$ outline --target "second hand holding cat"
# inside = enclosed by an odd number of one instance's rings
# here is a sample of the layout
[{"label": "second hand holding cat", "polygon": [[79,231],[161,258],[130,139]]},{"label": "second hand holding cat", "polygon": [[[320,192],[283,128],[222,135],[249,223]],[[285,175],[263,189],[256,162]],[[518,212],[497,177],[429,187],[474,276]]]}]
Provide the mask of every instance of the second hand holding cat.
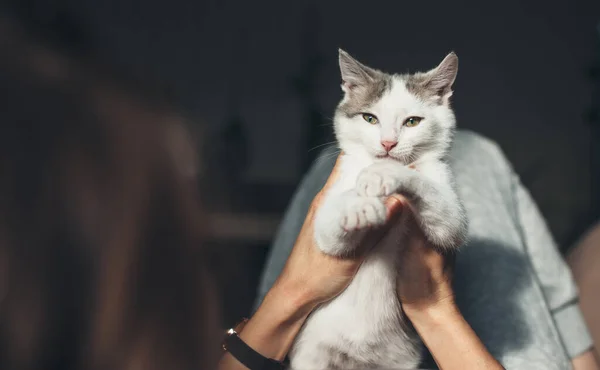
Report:
[{"label": "second hand holding cat", "polygon": [[[404,311],[410,317],[414,313],[423,311],[446,304],[454,305],[454,296],[452,286],[452,280],[455,255],[451,253],[443,254],[433,247],[427,240],[423,232],[415,219],[411,206],[406,198],[402,195],[394,194],[386,200],[387,209],[401,208],[405,212],[411,212],[407,216],[409,233],[406,238],[406,245],[399,249],[400,256],[397,272],[397,292]],[[381,241],[381,243],[393,243],[395,236],[389,231]]]}]

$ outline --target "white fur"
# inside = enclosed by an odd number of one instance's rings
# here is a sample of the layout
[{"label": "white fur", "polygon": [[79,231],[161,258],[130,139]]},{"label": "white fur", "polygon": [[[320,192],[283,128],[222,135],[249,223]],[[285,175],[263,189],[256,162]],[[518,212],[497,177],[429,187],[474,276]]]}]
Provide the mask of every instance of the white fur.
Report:
[{"label": "white fur", "polygon": [[[339,179],[329,190],[315,218],[315,241],[324,253],[341,256],[351,254],[370,227],[385,224],[384,197],[396,192],[406,194],[414,203],[418,219],[426,235],[434,245],[440,248],[456,248],[464,239],[466,224],[463,210],[453,188],[451,173],[443,160],[450,144],[456,119],[444,96],[442,101],[424,100],[412,94],[406,87],[406,76],[393,76],[391,87],[378,101],[365,109],[376,116],[380,123],[371,126],[359,114],[350,118],[338,111],[335,118],[335,128],[340,147],[345,153],[342,159]],[[398,249],[402,248],[405,232],[404,219],[389,231],[395,234],[393,243],[382,245],[371,251],[348,288],[336,298],[318,308],[309,318],[296,340],[290,355],[292,367],[297,370],[386,368],[407,369],[416,368],[421,360],[422,344],[402,313],[396,291],[396,272]],[[386,153],[380,143],[384,140],[397,140],[399,144],[384,158],[377,158]],[[402,124],[410,116],[424,117],[421,123],[413,128]],[[345,99],[350,99],[347,89]]]}]

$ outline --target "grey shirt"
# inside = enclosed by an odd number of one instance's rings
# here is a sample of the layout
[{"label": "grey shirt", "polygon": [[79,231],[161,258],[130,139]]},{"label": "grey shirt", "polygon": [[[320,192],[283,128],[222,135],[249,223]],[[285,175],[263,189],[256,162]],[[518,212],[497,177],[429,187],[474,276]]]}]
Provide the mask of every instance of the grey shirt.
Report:
[{"label": "grey shirt", "polygon": [[[570,359],[592,347],[592,341],[579,309],[577,290],[569,269],[562,257],[537,207],[497,145],[491,141],[474,133],[458,131],[449,158],[456,179],[457,189],[466,209],[470,223],[469,240],[457,257],[454,284],[458,304],[464,316],[489,350],[507,369],[570,369]],[[324,151],[301,182],[283,219],[269,255],[259,288],[257,304],[259,304],[278,276],[295,242],[312,199],[325,183],[334,165],[333,148]]]}]

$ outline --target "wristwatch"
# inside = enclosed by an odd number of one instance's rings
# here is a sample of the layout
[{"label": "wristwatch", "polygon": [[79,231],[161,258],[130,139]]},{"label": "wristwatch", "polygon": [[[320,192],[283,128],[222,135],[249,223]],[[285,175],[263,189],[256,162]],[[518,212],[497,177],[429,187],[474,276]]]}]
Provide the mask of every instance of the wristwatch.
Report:
[{"label": "wristwatch", "polygon": [[228,352],[241,363],[251,370],[284,370],[284,365],[282,362],[269,358],[263,356],[246,344],[237,334],[241,332],[249,319],[245,318],[232,328],[227,331],[222,346],[224,352]]}]

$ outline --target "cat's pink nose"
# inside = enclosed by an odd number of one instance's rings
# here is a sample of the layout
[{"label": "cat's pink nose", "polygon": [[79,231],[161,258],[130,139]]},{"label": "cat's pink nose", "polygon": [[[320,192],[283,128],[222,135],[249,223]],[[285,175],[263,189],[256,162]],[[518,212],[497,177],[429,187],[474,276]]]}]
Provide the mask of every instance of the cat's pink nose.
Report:
[{"label": "cat's pink nose", "polygon": [[398,141],[391,141],[383,140],[382,139],[381,144],[386,151],[387,152],[391,151],[398,143]]}]

